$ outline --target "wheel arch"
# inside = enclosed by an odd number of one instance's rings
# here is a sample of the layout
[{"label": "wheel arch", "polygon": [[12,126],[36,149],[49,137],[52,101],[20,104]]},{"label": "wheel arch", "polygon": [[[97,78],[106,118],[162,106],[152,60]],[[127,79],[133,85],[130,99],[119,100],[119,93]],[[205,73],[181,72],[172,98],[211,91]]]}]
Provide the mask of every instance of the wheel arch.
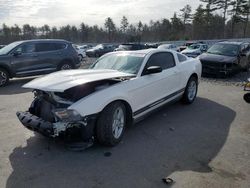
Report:
[{"label": "wheel arch", "polygon": [[13,73],[9,67],[5,65],[0,65],[0,69],[3,69],[8,72],[10,78],[13,78],[14,74]]},{"label": "wheel arch", "polygon": [[122,99],[117,99],[113,101],[111,102],[110,102],[106,105],[105,106],[102,110],[102,111],[108,106],[113,103],[118,102],[119,102],[123,103],[126,109],[127,125],[128,126],[132,124],[133,122],[133,113],[131,105],[126,100]]},{"label": "wheel arch", "polygon": [[188,78],[191,79],[189,78],[194,77],[198,80],[198,78],[199,78],[197,73],[192,73],[190,77]]}]

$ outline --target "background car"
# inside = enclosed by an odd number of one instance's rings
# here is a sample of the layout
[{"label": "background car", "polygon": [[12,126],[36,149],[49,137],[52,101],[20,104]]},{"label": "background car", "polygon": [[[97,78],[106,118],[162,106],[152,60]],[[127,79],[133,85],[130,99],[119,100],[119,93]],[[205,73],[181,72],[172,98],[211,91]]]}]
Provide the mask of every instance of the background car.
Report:
[{"label": "background car", "polygon": [[207,52],[199,56],[199,58],[202,64],[202,73],[205,74],[215,75],[222,76],[226,76],[240,71],[241,70],[247,71],[249,69],[250,59],[250,48],[249,43],[241,42],[220,42],[215,44],[208,49]]},{"label": "background car", "polygon": [[158,45],[158,49],[166,49],[173,50],[179,52],[180,50],[176,45],[172,44],[163,44],[159,46]]},{"label": "background car", "polygon": [[118,45],[120,46],[113,51],[130,51],[139,50],[146,49],[146,46],[142,44],[129,43],[125,43],[125,44]]},{"label": "background car", "polygon": [[4,47],[6,45],[0,45],[0,49]]},{"label": "background car", "polygon": [[208,47],[206,44],[202,44],[196,43],[198,44],[193,44],[189,46],[184,50],[180,53],[187,55],[186,56],[195,58],[196,57],[207,51]]},{"label": "background car", "polygon": [[126,126],[135,122],[159,107],[173,101],[180,99],[186,104],[190,104],[195,100],[198,88],[198,85],[201,74],[201,64],[199,60],[194,58],[189,58],[177,52],[157,49],[149,49],[145,50],[120,52],[114,52],[107,54],[100,58],[87,70],[74,70],[62,71],[48,75],[44,77],[36,79],[28,83],[23,87],[33,89],[35,97],[28,112],[17,112],[17,116],[24,126],[31,129],[48,136],[54,137],[67,134],[71,131],[75,131],[82,134],[82,139],[88,146],[93,144],[93,138],[97,140],[103,145],[112,146],[118,144],[121,140]]},{"label": "background car", "polygon": [[86,55],[89,57],[99,57],[109,52],[112,52],[114,49],[113,45],[105,44],[100,44],[96,46],[91,49],[90,49],[86,51]]},{"label": "background car", "polygon": [[203,41],[188,41],[184,43],[185,44],[179,47],[180,51],[182,51],[186,49],[188,47],[194,44],[200,43],[198,44],[203,44]]},{"label": "background car", "polygon": [[80,63],[77,52],[70,42],[63,40],[50,40],[43,39],[39,40],[34,40],[20,41],[12,43],[6,46],[0,50],[0,86],[3,86],[7,84],[10,78],[17,77],[31,76],[50,73],[59,70],[69,69],[76,68],[80,67]]},{"label": "background car", "polygon": [[76,45],[76,49],[78,53],[79,60],[81,61],[85,60],[83,59],[86,58],[86,51],[91,48],[87,45]]}]

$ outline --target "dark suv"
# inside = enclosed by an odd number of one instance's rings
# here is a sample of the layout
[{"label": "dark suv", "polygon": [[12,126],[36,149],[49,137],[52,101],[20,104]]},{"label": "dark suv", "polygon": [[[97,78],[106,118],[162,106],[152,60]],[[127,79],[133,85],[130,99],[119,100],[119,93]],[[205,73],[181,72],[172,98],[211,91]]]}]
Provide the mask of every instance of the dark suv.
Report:
[{"label": "dark suv", "polygon": [[50,73],[58,70],[62,70],[75,68],[79,68],[80,64],[77,53],[70,42],[63,40],[42,39],[40,40],[34,40],[20,41],[12,43],[6,46],[0,50],[0,86],[3,86],[7,84],[10,78],[17,77],[21,77],[38,75]]},{"label": "dark suv", "polygon": [[220,42],[215,44],[210,48],[209,48],[207,52],[199,56],[199,58],[202,64],[202,74],[205,75],[209,74],[210,75],[223,76],[223,77],[231,75],[238,72],[242,70],[248,71],[248,70],[250,66],[250,47],[249,43],[245,42]]}]

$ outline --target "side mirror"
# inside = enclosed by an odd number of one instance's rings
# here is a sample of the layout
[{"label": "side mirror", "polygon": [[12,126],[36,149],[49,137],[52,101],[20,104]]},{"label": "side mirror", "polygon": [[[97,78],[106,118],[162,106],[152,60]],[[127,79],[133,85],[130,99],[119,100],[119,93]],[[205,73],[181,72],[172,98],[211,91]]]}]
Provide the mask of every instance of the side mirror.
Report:
[{"label": "side mirror", "polygon": [[151,66],[147,68],[145,72],[145,75],[158,73],[162,72],[162,68],[159,66]]},{"label": "side mirror", "polygon": [[15,51],[13,54],[14,57],[20,56],[22,53],[19,51]]}]

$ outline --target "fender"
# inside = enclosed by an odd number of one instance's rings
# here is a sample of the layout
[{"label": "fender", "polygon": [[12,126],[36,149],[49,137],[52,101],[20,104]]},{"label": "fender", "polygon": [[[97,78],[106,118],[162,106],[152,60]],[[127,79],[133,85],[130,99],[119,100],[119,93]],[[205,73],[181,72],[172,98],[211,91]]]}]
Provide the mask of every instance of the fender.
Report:
[{"label": "fender", "polygon": [[106,106],[114,101],[121,100],[126,101],[130,106],[132,110],[132,112],[134,108],[129,98],[127,97],[129,96],[126,91],[121,88],[126,88],[126,82],[130,82],[129,81],[125,81],[125,82],[120,83],[109,87],[91,94],[81,99],[75,103],[71,105],[68,109],[72,109],[77,111],[81,116],[85,116],[98,113],[102,111]]}]

